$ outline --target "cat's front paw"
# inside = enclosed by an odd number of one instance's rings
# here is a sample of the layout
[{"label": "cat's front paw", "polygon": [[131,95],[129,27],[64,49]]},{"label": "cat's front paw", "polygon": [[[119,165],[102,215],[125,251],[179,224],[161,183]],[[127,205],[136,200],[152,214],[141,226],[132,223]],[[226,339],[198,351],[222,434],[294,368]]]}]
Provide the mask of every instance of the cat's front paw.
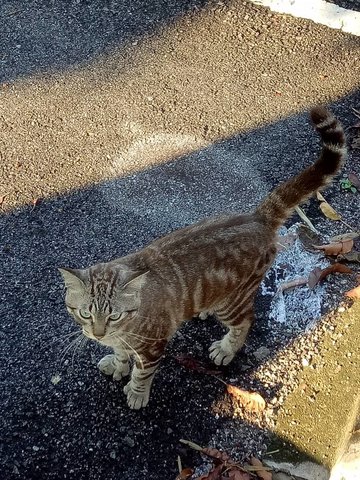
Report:
[{"label": "cat's front paw", "polygon": [[111,375],[115,381],[120,380],[124,377],[128,375],[130,370],[129,361],[119,361],[115,354],[109,354],[102,358],[98,363],[98,367],[100,371],[106,375]]},{"label": "cat's front paw", "polygon": [[209,349],[210,354],[209,356],[212,361],[218,366],[223,365],[227,365],[231,362],[235,355],[232,351],[228,351],[223,348],[222,343],[224,343],[221,340],[213,342]]},{"label": "cat's front paw", "polygon": [[147,391],[140,393],[135,392],[132,388],[132,383],[130,380],[127,385],[124,388],[124,392],[127,396],[127,400],[128,406],[132,409],[136,410],[140,409],[144,407],[148,404],[150,391]]}]

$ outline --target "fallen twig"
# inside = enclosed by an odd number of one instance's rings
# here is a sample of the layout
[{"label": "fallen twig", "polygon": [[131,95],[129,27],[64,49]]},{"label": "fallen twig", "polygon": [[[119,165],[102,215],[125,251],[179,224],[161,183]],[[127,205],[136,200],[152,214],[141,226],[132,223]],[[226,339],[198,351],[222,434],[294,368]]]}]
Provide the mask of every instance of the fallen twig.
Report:
[{"label": "fallen twig", "polygon": [[279,295],[281,293],[285,290],[299,286],[301,286],[307,284],[307,280],[308,281],[306,277],[299,277],[295,279],[287,282],[282,282],[284,283],[280,284],[275,294],[275,296]]},{"label": "fallen twig", "polygon": [[306,215],[302,209],[298,206],[294,208],[296,209],[295,210],[303,221],[305,222],[314,233],[319,234],[319,233],[310,220]]}]

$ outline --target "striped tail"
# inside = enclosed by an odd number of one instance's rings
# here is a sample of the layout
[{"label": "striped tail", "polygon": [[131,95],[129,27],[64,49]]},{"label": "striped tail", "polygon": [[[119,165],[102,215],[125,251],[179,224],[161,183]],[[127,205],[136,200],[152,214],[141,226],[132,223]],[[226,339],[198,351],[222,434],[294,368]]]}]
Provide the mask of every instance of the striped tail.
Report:
[{"label": "striped tail", "polygon": [[276,187],[263,201],[256,210],[257,214],[264,218],[266,224],[276,229],[281,226],[292,213],[296,206],[310,197],[313,193],[329,184],[342,166],[347,153],[345,136],[343,128],[339,121],[327,110],[323,107],[317,106],[310,111],[310,116],[315,128],[320,135],[322,142],[322,150],[318,159],[314,164],[292,178]]}]

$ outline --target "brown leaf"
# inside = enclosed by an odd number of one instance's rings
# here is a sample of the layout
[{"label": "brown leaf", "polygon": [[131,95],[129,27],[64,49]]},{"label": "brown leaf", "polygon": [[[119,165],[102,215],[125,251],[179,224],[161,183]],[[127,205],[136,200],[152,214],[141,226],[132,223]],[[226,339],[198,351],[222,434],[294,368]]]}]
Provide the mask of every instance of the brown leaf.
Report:
[{"label": "brown leaf", "polygon": [[320,267],[316,267],[309,273],[308,282],[307,281],[309,289],[313,289],[318,282],[319,282],[321,273],[322,271]]},{"label": "brown leaf", "polygon": [[249,411],[254,412],[260,412],[264,410],[266,406],[265,400],[263,398],[259,393],[247,391],[231,385],[227,385],[227,392],[237,400],[242,406],[244,408]]},{"label": "brown leaf", "polygon": [[221,374],[221,370],[210,369],[206,368],[204,364],[190,356],[191,355],[180,355],[175,357],[176,360],[183,366],[191,370],[197,371],[197,372],[205,374],[213,375],[217,375]]},{"label": "brown leaf", "polygon": [[337,260],[341,261],[345,260],[346,261],[352,262],[356,262],[360,263],[360,252],[356,251],[341,255],[337,256]]},{"label": "brown leaf", "polygon": [[317,199],[321,202],[320,204],[320,208],[325,216],[330,219],[335,221],[341,219],[341,217],[331,206],[322,195],[318,190],[316,193]]},{"label": "brown leaf", "polygon": [[336,255],[348,253],[352,250],[354,243],[354,242],[351,238],[350,240],[342,241],[339,242],[322,245],[317,246],[313,245],[316,250],[323,250],[326,256],[327,255]]},{"label": "brown leaf", "polygon": [[[263,480],[272,480],[272,474],[264,468],[264,470],[261,469],[257,470],[256,471],[257,476]],[[261,461],[255,457],[251,457],[250,462],[253,466],[261,468],[263,465]]]},{"label": "brown leaf", "polygon": [[326,202],[326,200],[325,199],[319,191],[317,191],[316,194],[316,196],[319,201]]},{"label": "brown leaf", "polygon": [[330,243],[343,242],[349,240],[353,240],[359,237],[360,236],[360,232],[350,232],[342,234],[330,238]]},{"label": "brown leaf", "polygon": [[360,180],[357,176],[356,174],[352,173],[351,172],[348,176],[349,179],[354,186],[358,189],[360,189]]},{"label": "brown leaf", "polygon": [[216,460],[217,461],[221,461],[219,462],[223,463],[227,462],[232,459],[230,457],[226,452],[222,452],[215,448],[209,448],[211,447],[207,448],[203,448],[202,453]]},{"label": "brown leaf", "polygon": [[251,478],[249,474],[234,467],[228,471],[228,478],[232,480],[251,480]]},{"label": "brown leaf", "polygon": [[341,219],[341,215],[336,212],[327,202],[323,202],[321,203],[320,204],[320,208],[325,216],[330,219],[336,221],[340,220]]},{"label": "brown leaf", "polygon": [[278,295],[285,290],[299,286],[301,286],[307,284],[307,278],[305,277],[299,277],[292,280],[286,282],[282,282],[279,286],[276,292],[276,295]]},{"label": "brown leaf", "polygon": [[321,240],[319,235],[317,234],[307,226],[305,225],[300,225],[297,230],[298,236],[302,244],[305,249],[314,252],[315,250],[313,246],[314,245],[319,244]]},{"label": "brown leaf", "polygon": [[316,268],[310,272],[308,280],[308,285],[311,290],[322,280],[328,275],[332,273],[342,273],[349,274],[354,272],[348,267],[340,263],[337,262],[324,269]]},{"label": "brown leaf", "polygon": [[346,296],[353,299],[359,299],[360,297],[360,285],[357,287],[356,287],[345,293]]},{"label": "brown leaf", "polygon": [[176,480],[186,480],[190,478],[194,472],[194,470],[190,468],[185,468],[177,475]]},{"label": "brown leaf", "polygon": [[3,195],[1,196],[0,197],[0,206],[2,206],[5,200],[6,196],[7,195]]}]

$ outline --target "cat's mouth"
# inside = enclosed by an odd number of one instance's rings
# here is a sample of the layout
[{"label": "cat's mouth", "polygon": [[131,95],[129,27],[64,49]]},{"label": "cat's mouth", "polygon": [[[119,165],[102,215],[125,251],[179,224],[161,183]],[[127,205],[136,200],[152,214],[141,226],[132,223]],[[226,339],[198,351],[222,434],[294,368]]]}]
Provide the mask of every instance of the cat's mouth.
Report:
[{"label": "cat's mouth", "polygon": [[100,337],[84,329],[83,330],[83,334],[88,338],[101,344],[105,346],[114,347],[120,345],[121,345],[121,340],[120,340],[110,333]]}]

